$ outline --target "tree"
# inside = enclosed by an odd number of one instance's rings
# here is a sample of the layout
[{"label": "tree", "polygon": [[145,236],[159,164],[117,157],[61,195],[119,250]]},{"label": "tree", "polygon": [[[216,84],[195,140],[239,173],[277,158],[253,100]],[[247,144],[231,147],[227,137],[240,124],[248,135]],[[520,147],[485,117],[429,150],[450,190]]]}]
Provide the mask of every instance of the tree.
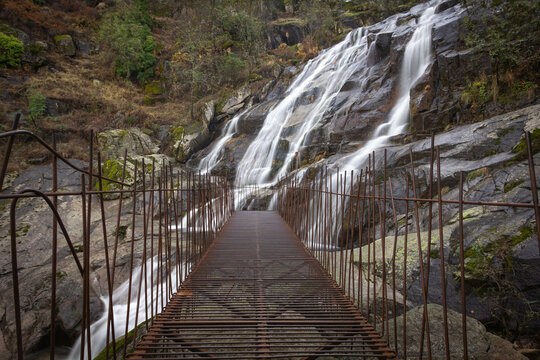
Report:
[{"label": "tree", "polygon": [[134,6],[124,2],[120,6],[119,11],[109,14],[104,18],[99,31],[100,39],[108,45],[113,51],[116,57],[114,63],[116,73],[128,79],[134,77],[141,83],[143,83],[153,76],[154,68],[156,61],[154,54],[155,44],[151,30],[151,20],[148,16],[144,1],[137,1]]}]

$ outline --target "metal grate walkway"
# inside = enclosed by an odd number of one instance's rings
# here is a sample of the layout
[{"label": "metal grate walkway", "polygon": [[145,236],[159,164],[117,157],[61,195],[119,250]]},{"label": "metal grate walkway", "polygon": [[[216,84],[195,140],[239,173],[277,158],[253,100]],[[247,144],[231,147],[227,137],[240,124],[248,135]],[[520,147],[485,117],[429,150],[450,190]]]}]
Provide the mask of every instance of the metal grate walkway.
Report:
[{"label": "metal grate walkway", "polygon": [[380,359],[391,359],[396,358],[379,334],[366,321],[314,258],[308,252],[277,213],[271,212],[236,212],[231,218],[198,266],[173,297],[162,313],[156,317],[151,327],[129,358],[134,359],[198,359],[202,358],[223,359],[244,359],[267,358],[294,359]]}]

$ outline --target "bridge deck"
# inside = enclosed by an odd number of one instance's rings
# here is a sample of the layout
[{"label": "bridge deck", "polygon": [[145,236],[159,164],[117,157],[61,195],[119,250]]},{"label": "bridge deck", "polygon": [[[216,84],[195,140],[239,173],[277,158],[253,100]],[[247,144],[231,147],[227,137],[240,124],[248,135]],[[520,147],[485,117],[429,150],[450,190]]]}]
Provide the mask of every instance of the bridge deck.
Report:
[{"label": "bridge deck", "polygon": [[136,359],[197,359],[201,358],[228,359],[277,358],[286,359],[304,359],[327,358],[336,359],[359,358],[395,358],[384,341],[366,321],[305,248],[278,214],[273,212],[237,212],[230,219],[200,264],[182,286],[161,314],[157,316],[149,330],[129,358]]}]

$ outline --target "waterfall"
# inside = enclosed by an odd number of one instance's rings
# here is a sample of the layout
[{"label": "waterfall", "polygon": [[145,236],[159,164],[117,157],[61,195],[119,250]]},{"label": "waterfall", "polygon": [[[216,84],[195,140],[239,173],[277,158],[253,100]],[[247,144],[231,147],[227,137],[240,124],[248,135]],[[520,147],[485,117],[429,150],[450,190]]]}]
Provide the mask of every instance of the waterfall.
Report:
[{"label": "waterfall", "polygon": [[410,112],[410,90],[415,86],[430,64],[432,60],[431,47],[431,31],[435,17],[435,10],[437,2],[424,11],[418,21],[418,25],[411,38],[407,44],[404,52],[399,81],[398,99],[389,114],[387,121],[379,126],[375,131],[372,139],[365,144],[361,149],[346,158],[344,170],[355,170],[362,167],[367,157],[372,151],[385,145],[388,139],[392,137],[403,133],[408,123]]},{"label": "waterfall", "polygon": [[245,111],[237,115],[231,120],[226,123],[222,130],[221,136],[219,140],[213,145],[209,153],[201,160],[199,164],[198,169],[202,174],[206,174],[210,172],[218,163],[224,147],[228,141],[232,139],[237,132],[237,127],[238,121],[245,112]]},{"label": "waterfall", "polygon": [[[439,1],[420,5],[414,11],[422,11],[415,24],[408,23],[398,26],[399,15],[395,15],[375,25],[351,31],[343,41],[328,49],[324,50],[315,58],[309,61],[285,92],[283,99],[269,111],[260,130],[237,165],[235,186],[257,185],[262,188],[274,185],[278,179],[291,171],[292,166],[301,154],[305,146],[309,144],[310,133],[316,128],[324,124],[324,117],[332,108],[344,84],[350,80],[356,81],[358,91],[369,87],[370,75],[375,64],[368,64],[368,56],[375,41],[369,42],[369,35],[401,31],[405,33],[412,27],[412,34],[404,49],[403,58],[396,89],[397,98],[385,121],[377,127],[371,139],[355,152],[343,156],[338,162],[343,170],[360,169],[372,151],[387,144],[389,138],[403,133],[408,123],[409,117],[410,91],[422,76],[432,61],[431,46],[431,29],[438,16],[434,13]],[[203,171],[212,169],[218,161],[223,147],[234,135],[238,121],[244,116],[245,112],[229,122],[222,131],[222,136],[215,144],[210,152],[200,163],[199,169]],[[281,141],[288,142],[288,149],[285,155],[279,155]],[[244,192],[237,202],[239,206],[249,198],[249,192]],[[275,199],[271,198],[270,207],[275,204]]]},{"label": "waterfall", "polygon": [[[236,185],[273,183],[279,177],[286,174],[291,163],[303,144],[310,131],[317,125],[345,82],[349,79],[353,72],[357,71],[365,60],[368,52],[367,39],[368,32],[361,27],[349,33],[344,41],[322,52],[315,58],[309,61],[303,70],[288,88],[285,94],[285,98],[268,113],[260,131],[250,145],[237,167]],[[279,143],[282,138],[286,126],[296,127],[295,133],[287,138],[289,145],[289,150],[278,171],[272,174],[273,164]]]},{"label": "waterfall", "polygon": [[[131,295],[128,299],[129,287],[129,280],[125,281],[114,290],[112,298],[114,319],[114,328],[116,340],[125,335],[126,320],[128,323],[128,330],[132,330],[135,326],[140,324],[146,320],[146,314],[160,313],[163,307],[162,296],[155,296],[161,294],[160,287],[166,290],[166,284],[164,280],[163,285],[157,281],[158,265],[158,256],[154,256],[153,260],[147,260],[146,265],[147,270],[146,279],[147,288],[145,290],[145,282],[143,282],[139,301],[138,293],[142,278],[143,280],[144,264],[139,266],[133,270]],[[91,338],[92,356],[95,357],[104,349],[107,343],[107,324],[109,309],[109,300],[108,296],[100,296],[103,305],[104,311],[99,319],[90,326]],[[80,360],[81,344],[80,337],[71,349],[65,360]],[[175,267],[170,274],[173,284],[173,288],[177,288],[176,280],[177,272]],[[127,312],[128,302],[130,305],[130,310],[129,319],[127,319]],[[87,346],[85,346],[85,354],[84,359],[88,358],[87,351]],[[147,295],[148,303],[145,305],[145,291]],[[152,303],[149,301],[154,293],[154,299]],[[191,267],[188,263],[188,273]],[[169,296],[164,293],[163,298]],[[163,276],[169,276],[167,273]],[[152,287],[152,278],[154,281]],[[123,351],[122,347],[119,352]],[[181,277],[185,277],[184,273]],[[137,304],[139,307],[137,312]],[[112,358],[112,351],[110,355]]]}]

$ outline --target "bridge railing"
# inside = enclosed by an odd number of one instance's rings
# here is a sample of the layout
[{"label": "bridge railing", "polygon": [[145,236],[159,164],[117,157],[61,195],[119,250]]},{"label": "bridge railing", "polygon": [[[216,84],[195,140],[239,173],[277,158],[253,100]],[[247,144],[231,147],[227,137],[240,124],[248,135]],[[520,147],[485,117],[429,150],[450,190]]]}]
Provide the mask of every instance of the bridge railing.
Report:
[{"label": "bridge railing", "polygon": [[[537,236],[540,249],[540,221],[535,171],[529,134],[525,134],[531,195],[529,202],[517,203],[466,199],[464,188],[464,172],[459,172],[457,190],[450,192],[442,186],[440,150],[431,138],[430,161],[421,171],[415,166],[411,150],[407,174],[391,174],[391,169],[387,168],[387,153],[370,155],[365,168],[359,171],[341,172],[337,169],[322,168],[313,180],[299,179],[293,174],[281,180],[277,198],[277,209],[305,246],[369,321],[381,334],[400,358],[432,358],[435,346],[439,347],[439,356],[448,359],[458,356],[467,360],[473,340],[467,337],[468,316],[474,316],[475,308],[467,308],[467,297],[476,289],[485,289],[499,280],[485,276],[485,283],[479,285],[468,281],[470,272],[482,272],[495,265],[490,263],[493,249],[483,248],[470,227],[463,230],[472,212],[494,210],[505,215],[492,217],[492,228],[511,222],[518,213],[526,225],[517,229],[518,236],[525,231],[528,238]],[[421,314],[421,325],[408,319],[408,312],[416,304]],[[460,327],[449,320],[451,310],[461,314]],[[505,233],[503,241],[514,241]],[[437,314],[433,310],[433,304],[439,305]],[[437,345],[431,344],[434,337],[438,337]],[[520,185],[528,179],[519,179]],[[420,195],[421,188],[425,196]]]},{"label": "bridge railing", "polygon": [[[221,228],[234,210],[234,198],[232,188],[225,178],[183,171],[174,171],[170,164],[130,160],[125,152],[118,178],[111,179],[102,175],[104,165],[100,153],[95,154],[92,133],[90,139],[88,164],[93,164],[85,169],[62,156],[55,143],[51,146],[31,132],[17,129],[18,117],[12,130],[0,135],[7,142],[0,173],[0,190],[3,186],[16,137],[28,137],[48,151],[52,159],[44,177],[50,179],[50,188],[13,190],[9,188],[0,193],[0,201],[10,214],[0,226],[0,231],[9,233],[11,260],[11,275],[11,281],[3,281],[9,287],[1,290],[9,313],[3,336],[10,354],[0,354],[4,358],[15,357],[19,359],[36,351],[50,350],[50,360],[55,358],[59,329],[59,318],[66,309],[59,301],[57,290],[63,277],[72,279],[72,293],[65,295],[75,300],[73,305],[79,314],[79,328],[81,333],[68,358],[76,359],[92,359],[103,349],[106,358],[123,358],[128,350],[128,338],[137,339],[137,333],[145,330],[197,265]],[[25,269],[46,265],[33,263],[32,256],[20,256],[29,249],[21,249],[18,209],[23,201],[39,209],[38,202],[44,202],[48,209],[30,217],[33,221],[50,223],[52,232],[40,234],[41,241],[51,247],[50,273],[43,280],[50,301],[45,301],[43,292],[36,293],[20,287],[33,272]],[[70,168],[80,174],[78,185],[58,187],[62,180],[59,165]],[[47,329],[38,329],[33,319],[46,315],[48,310],[50,321]],[[81,209],[75,218],[58,204],[70,204]],[[99,276],[107,278],[100,298],[94,282]],[[102,314],[96,313],[95,304],[101,302],[104,310]],[[65,274],[69,265],[76,273]],[[123,346],[118,343],[120,337],[124,337]]]}]

